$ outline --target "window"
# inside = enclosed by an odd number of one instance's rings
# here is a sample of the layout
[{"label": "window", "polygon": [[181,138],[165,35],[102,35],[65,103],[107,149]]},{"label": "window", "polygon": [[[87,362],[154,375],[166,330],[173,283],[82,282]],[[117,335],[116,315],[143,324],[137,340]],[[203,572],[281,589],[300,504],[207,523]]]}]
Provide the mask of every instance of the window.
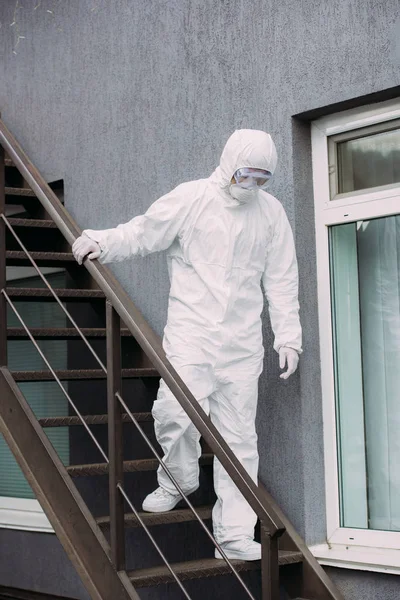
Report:
[{"label": "window", "polygon": [[353,194],[362,190],[381,188],[400,184],[400,119],[378,125],[329,137],[328,142],[330,165],[330,178],[331,200],[343,197],[343,194]]},{"label": "window", "polygon": [[[0,527],[6,527],[37,530],[52,531],[51,527],[8,446],[0,434]],[[37,418],[52,416],[63,416],[68,414],[68,402],[56,383],[52,381],[21,382],[19,386]],[[18,302],[17,308],[28,327],[66,327],[66,317],[55,302]],[[28,341],[8,341],[8,363],[10,370],[48,370],[33,344]],[[55,369],[67,369],[67,341],[41,340],[38,344]],[[69,460],[69,435],[67,427],[44,430],[54,446],[62,461],[67,465]],[[10,281],[7,273],[8,285],[14,287],[45,287],[39,276]],[[47,275],[50,285],[57,288],[65,287],[65,273]],[[8,307],[7,321],[9,327],[22,327],[14,312]],[[18,276],[18,268],[14,268],[12,274]]]},{"label": "window", "polygon": [[328,544],[313,549],[323,563],[400,573],[400,102],[391,101],[377,106],[348,111],[316,121],[312,127],[312,136],[318,279],[319,316],[325,448]]}]

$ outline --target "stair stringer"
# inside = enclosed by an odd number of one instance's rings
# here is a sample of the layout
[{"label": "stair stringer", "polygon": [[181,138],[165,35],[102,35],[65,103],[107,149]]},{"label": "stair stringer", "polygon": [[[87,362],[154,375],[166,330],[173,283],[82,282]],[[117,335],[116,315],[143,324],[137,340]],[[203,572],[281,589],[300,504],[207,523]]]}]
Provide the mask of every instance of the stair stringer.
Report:
[{"label": "stair stringer", "polygon": [[104,536],[75,487],[65,468],[38,422],[30,407],[7,367],[0,367],[0,430],[4,437],[43,509],[64,549],[93,600],[140,600],[125,571],[117,572],[112,563],[110,548]]}]

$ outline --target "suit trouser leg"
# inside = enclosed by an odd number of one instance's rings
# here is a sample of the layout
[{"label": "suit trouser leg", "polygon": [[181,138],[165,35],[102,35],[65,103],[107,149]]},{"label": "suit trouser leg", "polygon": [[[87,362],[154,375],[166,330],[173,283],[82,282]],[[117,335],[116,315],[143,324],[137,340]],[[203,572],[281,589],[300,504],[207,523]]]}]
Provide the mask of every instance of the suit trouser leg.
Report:
[{"label": "suit trouser leg", "polygon": [[[155,424],[155,432],[157,439],[163,450],[164,454],[163,460],[185,493],[196,487],[199,480],[199,459],[201,454],[200,437],[199,433],[184,410],[164,382],[161,380],[157,399],[154,403],[152,411]],[[176,488],[160,465],[157,472],[158,482],[160,486],[172,493],[176,493]],[[198,401],[200,405],[208,414],[209,406],[208,397]]]},{"label": "suit trouser leg", "polygon": [[[231,449],[249,474],[253,481],[257,483],[258,467],[259,461],[255,423],[258,395],[258,379],[251,381],[237,381],[219,385],[218,390],[209,397],[211,419]],[[218,460],[214,457],[214,485],[217,496],[217,501],[213,509],[213,526],[215,538],[219,543],[238,540],[245,537],[254,538],[254,528],[257,521],[256,515]]]}]

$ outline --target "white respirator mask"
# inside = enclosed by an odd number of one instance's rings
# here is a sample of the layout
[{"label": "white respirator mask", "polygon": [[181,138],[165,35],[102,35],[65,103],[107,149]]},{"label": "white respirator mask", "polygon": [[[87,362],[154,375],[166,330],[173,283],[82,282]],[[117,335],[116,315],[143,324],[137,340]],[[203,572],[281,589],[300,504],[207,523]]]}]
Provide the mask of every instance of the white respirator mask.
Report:
[{"label": "white respirator mask", "polygon": [[229,190],[231,196],[235,199],[241,204],[247,204],[253,201],[257,198],[258,192],[258,188],[251,189],[247,189],[237,184],[231,184]]}]

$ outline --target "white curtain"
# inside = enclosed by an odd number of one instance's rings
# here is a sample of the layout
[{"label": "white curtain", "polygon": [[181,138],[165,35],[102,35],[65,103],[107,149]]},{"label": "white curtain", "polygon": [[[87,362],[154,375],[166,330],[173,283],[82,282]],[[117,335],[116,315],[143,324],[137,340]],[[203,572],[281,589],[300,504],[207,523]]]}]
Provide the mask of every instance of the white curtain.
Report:
[{"label": "white curtain", "polygon": [[361,339],[363,367],[363,377],[368,503],[370,528],[392,531],[400,531],[400,279],[399,275],[400,263],[400,216],[393,216],[364,222],[358,230],[358,251]]},{"label": "white curtain", "polygon": [[341,523],[344,527],[400,531],[400,276],[400,216],[391,216],[372,220],[335,226],[330,229],[331,283],[334,341],[335,382],[340,488]]}]

